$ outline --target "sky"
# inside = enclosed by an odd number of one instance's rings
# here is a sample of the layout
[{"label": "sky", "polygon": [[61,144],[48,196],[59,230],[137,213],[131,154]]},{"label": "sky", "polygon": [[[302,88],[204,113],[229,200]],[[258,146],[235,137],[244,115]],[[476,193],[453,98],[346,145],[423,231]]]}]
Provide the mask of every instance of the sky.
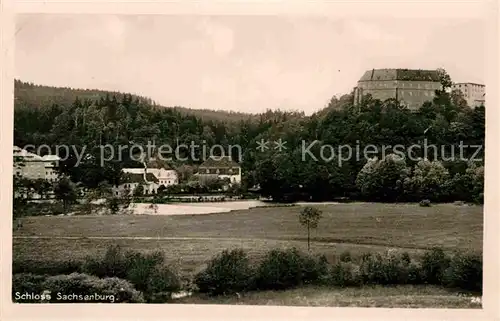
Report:
[{"label": "sky", "polygon": [[310,114],[324,107],[333,95],[339,96],[350,92],[365,71],[374,68],[446,69],[454,82],[485,82],[485,21],[468,19],[400,19],[396,18],[374,19],[346,19],[305,16],[222,16],[144,15],[24,14],[17,17],[15,51],[15,77],[21,80],[46,85],[119,91],[133,93],[149,97],[161,105],[258,113],[267,109],[298,110]]}]

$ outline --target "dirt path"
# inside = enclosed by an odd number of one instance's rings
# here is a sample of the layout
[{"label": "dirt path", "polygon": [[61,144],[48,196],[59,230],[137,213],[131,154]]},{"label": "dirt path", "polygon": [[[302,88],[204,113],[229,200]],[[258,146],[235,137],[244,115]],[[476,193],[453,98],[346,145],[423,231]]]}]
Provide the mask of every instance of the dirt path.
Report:
[{"label": "dirt path", "polygon": [[[13,239],[51,239],[74,240],[81,240],[85,239],[96,240],[153,240],[157,241],[166,240],[183,240],[190,241],[188,240],[198,241],[233,241],[237,242],[246,241],[266,240],[281,241],[289,241],[288,239],[276,238],[238,238],[216,237],[170,237],[126,236],[50,236],[36,235],[26,236],[22,236],[13,236]],[[373,247],[377,247],[389,249],[407,250],[414,251],[421,251],[426,250],[422,248],[404,247],[375,244],[364,244],[348,242],[335,242],[311,240],[311,243],[316,243],[334,245],[348,245],[373,248]]]}]

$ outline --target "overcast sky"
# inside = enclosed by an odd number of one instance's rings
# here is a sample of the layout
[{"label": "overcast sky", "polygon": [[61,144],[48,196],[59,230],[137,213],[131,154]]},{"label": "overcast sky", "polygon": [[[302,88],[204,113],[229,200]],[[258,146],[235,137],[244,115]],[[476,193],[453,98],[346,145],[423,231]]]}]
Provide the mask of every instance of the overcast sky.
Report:
[{"label": "overcast sky", "polygon": [[376,68],[407,68],[426,69],[445,68],[456,82],[484,82],[485,22],[480,20],[406,19],[363,20],[270,16],[159,16],[62,15],[37,14],[18,16],[15,58],[15,77],[22,80],[47,85],[122,91],[148,96],[162,105],[253,112],[261,112],[270,109],[304,110],[308,114],[322,108],[332,96],[350,92],[365,70]]}]

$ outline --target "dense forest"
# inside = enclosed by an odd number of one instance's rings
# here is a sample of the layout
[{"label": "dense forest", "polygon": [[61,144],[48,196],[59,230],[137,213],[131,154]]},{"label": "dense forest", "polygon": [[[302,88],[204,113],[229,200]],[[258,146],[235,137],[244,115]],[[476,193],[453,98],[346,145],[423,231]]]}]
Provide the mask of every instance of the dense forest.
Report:
[{"label": "dense forest", "polygon": [[[160,106],[151,99],[125,93],[48,87],[15,81],[14,144],[20,147],[30,144],[37,146],[44,144],[54,147],[58,145],[75,146],[79,153],[85,147],[83,161],[76,167],[78,158],[73,149],[62,164],[60,171],[70,176],[71,180],[93,189],[104,181],[117,185],[121,179],[121,168],[138,165],[130,159],[128,150],[124,151],[121,160],[106,161],[102,167],[100,146],[108,144],[114,146],[133,144],[146,145],[148,141],[154,141],[156,145],[168,144],[174,148],[179,144],[188,144],[193,141],[198,144],[230,146],[241,146],[240,162],[243,174],[242,190],[258,185],[262,194],[277,200],[296,199],[328,200],[343,197],[382,201],[419,201],[423,199],[438,201],[460,200],[482,202],[484,169],[482,161],[467,161],[474,155],[476,159],[482,159],[485,148],[465,148],[459,158],[460,145],[484,146],[485,107],[470,108],[458,92],[447,93],[448,84],[443,84],[443,90],[437,91],[434,100],[424,104],[418,111],[410,111],[395,100],[379,101],[366,96],[359,106],[354,107],[352,94],[332,98],[328,106],[310,117],[300,112],[270,111],[260,114],[235,113]],[[304,157],[304,145],[311,146],[310,154],[319,155],[326,151],[320,146],[350,146],[362,150],[368,146],[421,145],[425,142],[441,147],[433,153],[425,155],[422,149],[414,149],[416,156],[429,158],[418,160],[385,155],[381,148],[370,156],[379,158],[349,157],[336,153],[339,149],[331,149],[327,159]],[[200,162],[186,151],[187,160],[169,162],[173,168],[196,167]],[[268,150],[259,152],[257,142],[270,141]],[[276,149],[272,143],[280,139],[286,142],[286,148]]]}]

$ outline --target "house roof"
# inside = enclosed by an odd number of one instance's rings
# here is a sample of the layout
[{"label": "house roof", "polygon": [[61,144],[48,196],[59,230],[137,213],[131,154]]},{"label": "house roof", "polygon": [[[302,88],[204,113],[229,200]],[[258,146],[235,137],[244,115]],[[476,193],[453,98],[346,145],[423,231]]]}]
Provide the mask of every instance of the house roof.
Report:
[{"label": "house roof", "polygon": [[146,163],[146,167],[149,168],[153,168],[162,169],[160,168],[167,169],[171,169],[169,165],[163,160],[156,158],[150,158]]},{"label": "house roof", "polygon": [[50,155],[46,155],[41,158],[45,161],[59,161],[60,159],[60,157],[56,155],[52,155],[48,154]]},{"label": "house roof", "polygon": [[453,87],[459,85],[468,85],[466,84],[481,86],[481,87],[485,87],[485,85],[483,84],[471,82],[458,82],[460,83],[455,83],[452,85]]},{"label": "house roof", "polygon": [[230,156],[222,156],[216,157],[212,156],[199,166],[199,168],[229,168],[240,167],[240,165],[232,160]]},{"label": "house roof", "polygon": [[[123,178],[123,183],[147,183],[144,179],[144,174],[134,173],[124,173]],[[156,177],[156,176],[151,173],[146,173],[146,178],[147,182],[151,182],[158,183],[159,181]]]},{"label": "house roof", "polygon": [[359,81],[391,80],[421,81],[426,81],[439,82],[440,80],[439,73],[435,70],[406,69],[375,69],[366,71]]},{"label": "house roof", "polygon": [[147,173],[146,175],[146,179],[148,182],[152,182],[157,183],[159,182],[158,178],[153,174],[151,173]]},{"label": "house roof", "polygon": [[16,157],[22,157],[24,161],[42,161],[43,159],[39,155],[26,151],[28,150],[18,148],[17,149],[15,145],[13,152],[13,156]]},{"label": "house roof", "polygon": [[144,183],[144,175],[142,174],[128,173],[124,173],[123,178],[123,183]]}]

